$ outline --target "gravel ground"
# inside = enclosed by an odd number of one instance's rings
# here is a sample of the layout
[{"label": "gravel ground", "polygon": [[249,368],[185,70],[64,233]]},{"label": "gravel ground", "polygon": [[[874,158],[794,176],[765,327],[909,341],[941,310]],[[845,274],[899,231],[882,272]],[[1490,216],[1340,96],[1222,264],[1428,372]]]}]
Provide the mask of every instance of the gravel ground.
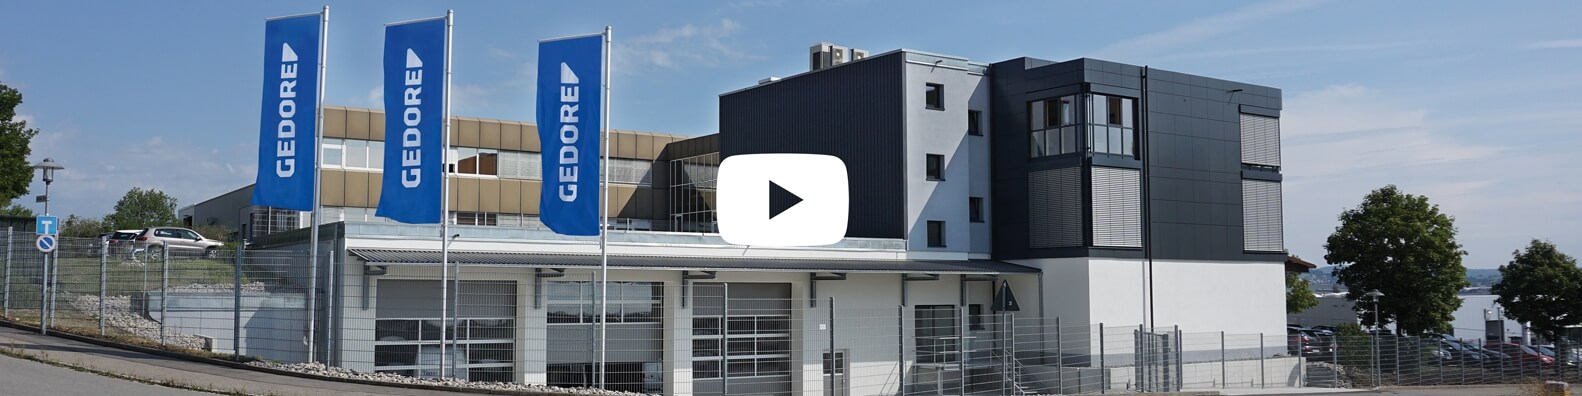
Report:
[{"label": "gravel ground", "polygon": [[595,395],[646,395],[640,393],[622,392],[588,388],[567,388],[517,383],[485,382],[475,382],[453,379],[416,378],[386,373],[361,372],[339,367],[328,367],[320,363],[303,363],[289,364],[261,361],[248,363],[256,366],[330,377],[378,381],[399,384],[418,384],[480,389],[511,391],[550,392]]},{"label": "gravel ground", "polygon": [[[105,299],[105,321],[107,326],[117,328],[139,337],[155,342],[160,340],[160,323],[145,317],[132,310],[129,296],[110,296]],[[61,292],[62,296],[77,310],[98,319],[100,302],[98,296]],[[180,333],[173,329],[165,329],[166,344],[184,348],[199,349],[203,347],[203,340],[194,336]]]}]

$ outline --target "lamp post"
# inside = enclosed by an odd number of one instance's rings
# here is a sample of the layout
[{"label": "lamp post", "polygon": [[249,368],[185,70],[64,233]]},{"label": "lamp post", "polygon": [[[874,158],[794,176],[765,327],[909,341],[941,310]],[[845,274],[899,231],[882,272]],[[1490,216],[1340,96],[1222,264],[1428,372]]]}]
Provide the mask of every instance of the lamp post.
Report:
[{"label": "lamp post", "polygon": [[[52,251],[51,253],[43,253],[43,265],[41,269],[41,289],[40,330],[41,334],[47,334],[48,329],[54,318],[51,314],[54,304],[54,289],[51,282],[58,283],[58,270],[52,274],[52,260],[55,255]],[[46,184],[44,194],[37,197],[35,201],[44,203],[44,215],[49,216],[49,187],[54,179],[54,172],[65,168],[50,158],[46,158],[32,167],[38,169],[42,172],[42,179]]]},{"label": "lamp post", "polygon": [[1382,325],[1379,318],[1379,299],[1385,295],[1376,289],[1365,294],[1370,297],[1373,303],[1374,325],[1373,343],[1374,379],[1376,386],[1382,375],[1382,367],[1380,367],[1379,338]]},{"label": "lamp post", "polygon": [[38,163],[33,165],[32,167],[41,171],[42,175],[42,179],[45,184],[45,191],[43,195],[37,197],[36,201],[44,204],[44,213],[46,216],[50,214],[49,207],[49,188],[54,179],[54,171],[65,169],[65,168],[51,159],[53,158],[46,158]]}]

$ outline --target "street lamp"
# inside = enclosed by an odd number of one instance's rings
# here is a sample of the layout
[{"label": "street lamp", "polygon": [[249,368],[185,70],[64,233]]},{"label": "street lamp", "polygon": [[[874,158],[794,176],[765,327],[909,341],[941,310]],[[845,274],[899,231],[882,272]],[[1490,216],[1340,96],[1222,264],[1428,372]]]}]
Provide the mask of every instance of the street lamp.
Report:
[{"label": "street lamp", "polygon": [[41,171],[42,175],[42,179],[46,185],[44,194],[36,198],[36,201],[44,203],[44,214],[49,215],[49,187],[54,179],[54,171],[65,169],[62,165],[53,161],[52,158],[45,158],[44,160],[32,166],[32,167]]},{"label": "street lamp", "polygon": [[1374,377],[1376,387],[1382,376],[1382,367],[1380,367],[1379,339],[1380,333],[1379,329],[1383,327],[1379,319],[1379,300],[1385,294],[1375,289],[1368,292],[1365,295],[1371,298],[1373,303],[1374,325],[1373,343]]}]

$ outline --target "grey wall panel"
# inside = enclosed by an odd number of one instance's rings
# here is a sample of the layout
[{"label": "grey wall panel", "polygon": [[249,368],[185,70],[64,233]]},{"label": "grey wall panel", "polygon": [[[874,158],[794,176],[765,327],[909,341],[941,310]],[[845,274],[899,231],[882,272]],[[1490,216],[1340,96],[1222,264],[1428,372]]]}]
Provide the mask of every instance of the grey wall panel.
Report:
[{"label": "grey wall panel", "polygon": [[802,153],[831,155],[841,158],[847,167],[851,202],[848,220],[847,237],[900,238],[905,237],[904,130],[902,102],[902,55],[895,54],[873,57],[813,73],[808,73],[722,95],[720,99],[720,132],[719,145],[722,159],[733,155],[761,153]]},{"label": "grey wall panel", "polygon": [[1142,247],[1142,218],[1140,184],[1140,171],[1133,169],[1124,169],[1101,167],[1093,167],[1091,174],[1092,245],[1110,247]]},{"label": "grey wall panel", "polygon": [[1075,247],[1084,245],[1085,240],[1083,230],[1084,222],[1082,210],[1083,205],[1081,171],[1079,167],[1035,171],[1028,174],[1028,223],[1027,236],[1028,246],[1034,248]]}]

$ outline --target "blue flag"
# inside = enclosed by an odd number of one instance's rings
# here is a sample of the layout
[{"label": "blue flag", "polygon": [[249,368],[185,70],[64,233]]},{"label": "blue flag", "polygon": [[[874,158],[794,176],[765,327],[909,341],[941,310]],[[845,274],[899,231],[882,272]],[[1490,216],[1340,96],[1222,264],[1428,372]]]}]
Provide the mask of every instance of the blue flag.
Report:
[{"label": "blue flag", "polygon": [[385,152],[381,195],[375,214],[403,223],[438,224],[444,219],[444,213],[441,209],[445,163],[443,143],[445,138],[447,49],[447,18],[434,19],[387,26],[384,51]]},{"label": "blue flag", "polygon": [[540,205],[540,220],[558,234],[589,236],[599,234],[600,172],[600,157],[603,50],[604,38],[601,34],[542,42],[539,48],[537,121],[541,144],[543,171]]},{"label": "blue flag", "polygon": [[313,196],[316,179],[318,96],[321,77],[319,73],[322,13],[266,21],[262,99],[257,174],[252,204],[301,211],[313,210]]}]

